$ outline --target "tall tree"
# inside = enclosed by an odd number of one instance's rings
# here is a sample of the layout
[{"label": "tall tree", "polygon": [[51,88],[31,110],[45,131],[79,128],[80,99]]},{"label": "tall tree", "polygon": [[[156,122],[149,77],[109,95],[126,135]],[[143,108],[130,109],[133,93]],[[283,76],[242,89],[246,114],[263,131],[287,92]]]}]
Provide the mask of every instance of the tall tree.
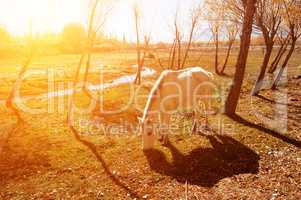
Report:
[{"label": "tall tree", "polygon": [[135,4],[133,8],[134,17],[135,23],[136,39],[136,43],[137,61],[137,70],[136,77],[134,82],[137,84],[140,84],[141,80],[141,72],[142,68],[141,63],[141,55],[140,38],[140,32],[139,28],[140,14],[139,8],[137,4]]},{"label": "tall tree", "polygon": [[281,78],[284,71],[287,66],[290,59],[295,49],[297,40],[301,37],[301,3],[295,0],[283,0],[285,11],[284,13],[285,23],[289,31],[290,39],[291,37],[289,51],[286,57],[285,58],[283,63],[275,79],[274,80],[271,88],[275,90]]},{"label": "tall tree", "polygon": [[141,42],[141,37],[142,31],[140,26],[141,24],[141,11],[139,8],[138,4],[136,2],[133,7],[133,11],[135,24],[136,42],[137,63],[137,69],[136,76],[134,82],[136,84],[140,85],[141,83],[141,75],[142,69],[144,65],[145,60],[147,56],[147,53],[149,53],[151,34],[152,33],[145,34],[144,37],[144,42],[145,43]]},{"label": "tall tree", "polygon": [[290,33],[289,35],[286,31],[280,30],[279,30],[277,34],[277,39],[280,46],[276,55],[269,68],[268,73],[274,73],[277,68],[278,65],[286,51],[290,41]]},{"label": "tall tree", "polygon": [[215,47],[215,57],[214,62],[215,60],[214,64],[215,62],[214,66],[216,75],[217,74],[220,74],[219,69],[219,59],[218,61],[219,55],[218,56],[219,52],[219,41],[220,29],[220,25],[217,23],[215,23],[210,25],[210,29],[213,36],[213,39]]},{"label": "tall tree", "polygon": [[175,48],[176,42],[175,38],[171,46],[169,51],[168,66],[167,68],[169,69],[173,69],[175,57],[175,52],[176,46]]},{"label": "tall tree", "polygon": [[281,4],[279,1],[275,0],[258,0],[256,12],[255,17],[255,27],[259,29],[262,32],[265,44],[266,49],[260,71],[252,91],[251,93],[253,96],[258,94],[260,91],[262,87],[267,67],[268,67],[269,62],[272,52],[275,41],[275,37],[280,26],[282,18],[281,15]]},{"label": "tall tree", "polygon": [[181,53],[183,33],[182,32],[179,21],[179,9],[177,8],[176,12],[173,19],[172,30],[174,35],[174,39],[169,53],[169,62],[168,60],[169,65],[168,69],[175,69],[173,68],[180,69],[181,67],[182,57]]},{"label": "tall tree", "polygon": [[150,35],[145,35],[144,38],[144,45],[140,47],[140,56],[142,53],[142,57],[139,60],[138,67],[136,75],[134,82],[135,83],[139,85],[140,83],[141,85],[141,74],[142,68],[144,65],[145,60],[147,56],[147,53],[149,53],[149,47],[150,39],[151,39]]},{"label": "tall tree", "polygon": [[206,10],[207,12],[205,18],[208,22],[209,24],[209,28],[211,32],[214,43],[215,49],[215,63],[214,65],[216,74],[220,74],[219,67],[219,53],[220,33],[223,26],[224,21],[225,13],[224,7],[221,0],[216,1],[210,0],[206,0],[205,3]]},{"label": "tall tree", "polygon": [[179,7],[177,8],[175,13],[172,19],[173,19],[172,24],[173,42],[170,48],[169,52],[168,65],[168,69],[182,69],[184,68],[188,58],[189,54],[189,52],[193,43],[202,15],[203,11],[202,10],[203,7],[201,3],[197,3],[199,4],[195,4],[190,8],[189,15],[189,21],[190,21],[188,33],[186,34],[183,27],[180,24],[180,16]]},{"label": "tall tree", "polygon": [[244,16],[244,4],[242,0],[222,0],[222,6],[223,6],[225,11],[224,12],[224,17],[225,17],[227,21],[229,21],[238,25],[242,25],[243,24]]},{"label": "tall tree", "polygon": [[91,65],[90,62],[93,48],[97,34],[101,31],[105,23],[108,16],[112,10],[113,0],[106,1],[98,0],[90,0],[88,7],[88,36],[86,42],[86,47],[84,52],[80,55],[80,59],[76,69],[75,75],[73,81],[73,92],[70,99],[68,103],[67,119],[67,123],[69,127],[73,130],[74,128],[72,124],[73,119],[74,101],[76,89],[78,85],[79,81],[80,72],[83,64],[87,57],[86,63],[86,67],[84,77],[84,81],[83,92],[92,100],[96,100],[99,106],[99,102],[98,99],[94,98],[90,92],[88,88],[88,76]]},{"label": "tall tree", "polygon": [[22,64],[21,69],[17,77],[16,81],[15,81],[11,90],[8,98],[6,101],[6,107],[12,110],[17,119],[18,124],[23,123],[24,121],[21,116],[19,109],[15,106],[14,102],[16,97],[17,91],[27,70],[33,59],[36,52],[37,47],[36,40],[33,35],[33,30],[32,23],[30,23],[29,32],[28,36],[26,37],[26,41],[25,56],[24,60]]},{"label": "tall tree", "polygon": [[89,4],[88,15],[87,36],[84,55],[85,53],[87,58],[86,62],[86,66],[84,76],[84,85],[83,90],[86,94],[88,97],[93,98],[89,91],[88,86],[88,75],[91,67],[91,63],[92,51],[97,37],[103,29],[108,17],[112,10],[113,1],[91,0],[90,0]]},{"label": "tall tree", "polygon": [[[177,69],[179,70],[181,67],[181,53],[182,43],[181,45],[182,41],[182,33],[179,28],[179,25],[176,23],[175,22],[176,36],[176,42],[178,50],[177,55],[178,58],[177,63]],[[174,21],[176,22],[178,21]]]},{"label": "tall tree", "polygon": [[247,59],[249,50],[251,34],[252,32],[252,28],[253,20],[256,8],[256,1],[258,0],[242,0],[244,11],[243,23],[241,39],[240,48],[239,54],[237,60],[233,83],[232,83],[225,105],[225,113],[229,115],[234,115],[236,110],[243,81],[245,72],[246,64]]},{"label": "tall tree", "polygon": [[190,19],[191,21],[189,35],[188,41],[184,55],[181,66],[181,69],[185,68],[184,67],[189,53],[193,40],[198,24],[199,24],[202,12],[201,7],[202,9],[201,5],[199,5],[196,7],[191,9]]},{"label": "tall tree", "polygon": [[220,74],[224,74],[225,69],[227,65],[230,54],[231,53],[232,47],[236,39],[239,32],[239,27],[237,23],[230,22],[229,24],[229,22],[225,24],[227,38],[228,40],[228,46],[224,63],[222,69],[220,70]]}]

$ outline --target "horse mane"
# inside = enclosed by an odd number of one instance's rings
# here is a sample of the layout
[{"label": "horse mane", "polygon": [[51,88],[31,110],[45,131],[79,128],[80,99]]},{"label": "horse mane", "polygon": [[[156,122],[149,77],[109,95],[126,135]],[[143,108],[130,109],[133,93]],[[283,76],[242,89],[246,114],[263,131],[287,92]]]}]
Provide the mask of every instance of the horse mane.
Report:
[{"label": "horse mane", "polygon": [[161,75],[155,83],[153,87],[152,88],[147,101],[145,109],[143,115],[143,120],[145,120],[148,114],[148,113],[153,105],[155,101],[155,98],[158,94],[163,84],[164,80],[165,76],[166,78],[167,71],[166,71],[161,74]]}]

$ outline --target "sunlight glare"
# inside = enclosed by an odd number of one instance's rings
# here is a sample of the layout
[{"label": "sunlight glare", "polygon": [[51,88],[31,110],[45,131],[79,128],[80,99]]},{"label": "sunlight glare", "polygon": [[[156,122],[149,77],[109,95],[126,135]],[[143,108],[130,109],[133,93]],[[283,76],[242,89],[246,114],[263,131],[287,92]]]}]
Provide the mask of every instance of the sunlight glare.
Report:
[{"label": "sunlight glare", "polygon": [[0,0],[0,12],[2,13],[0,17],[0,24],[7,28],[9,32],[15,35],[21,35],[29,32],[30,26],[32,26],[32,28],[35,33],[48,32],[59,32],[66,23],[75,22],[83,22],[84,18],[83,16],[85,9],[82,8],[83,4],[83,0],[25,0],[12,0],[8,1],[4,0]]}]

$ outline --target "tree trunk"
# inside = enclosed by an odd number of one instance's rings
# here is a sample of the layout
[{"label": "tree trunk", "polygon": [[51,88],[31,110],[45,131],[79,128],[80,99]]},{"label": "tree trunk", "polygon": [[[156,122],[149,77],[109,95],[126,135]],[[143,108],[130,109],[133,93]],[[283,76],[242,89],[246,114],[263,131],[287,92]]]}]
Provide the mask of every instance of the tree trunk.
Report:
[{"label": "tree trunk", "polygon": [[86,87],[86,83],[88,79],[88,75],[91,63],[90,65],[91,60],[90,62],[91,58],[91,53],[89,52],[88,51],[86,63],[86,69],[85,69],[84,82]]},{"label": "tree trunk", "polygon": [[135,21],[136,37],[136,41],[137,45],[136,43],[137,59],[137,72],[136,77],[134,83],[139,85],[141,81],[141,75],[140,77],[141,71],[141,57],[140,40],[139,30],[138,19],[138,14],[136,14],[135,17]]},{"label": "tree trunk", "polygon": [[82,54],[79,61],[75,74],[72,86],[73,91],[70,98],[68,102],[67,121],[67,124],[70,126],[72,126],[73,116],[73,107],[76,88],[77,84],[78,84],[80,72],[82,64],[85,58],[85,54]]},{"label": "tree trunk", "polygon": [[224,71],[227,65],[230,54],[232,47],[232,46],[234,42],[235,41],[231,42],[233,41],[229,41],[229,43],[226,56],[224,64],[220,72],[220,74],[224,74]]},{"label": "tree trunk", "polygon": [[253,89],[251,93],[252,96],[258,95],[262,87],[264,78],[265,76],[266,71],[271,55],[273,47],[273,43],[267,43],[266,48],[266,50],[262,65],[260,71],[259,76],[258,76]]},{"label": "tree trunk", "polygon": [[181,68],[183,69],[185,65],[186,60],[188,56],[189,51],[191,46],[192,41],[195,27],[195,24],[192,24],[192,26],[190,32],[188,43],[184,56],[182,63],[182,64]]},{"label": "tree trunk", "polygon": [[233,82],[231,86],[230,91],[226,100],[225,105],[225,113],[228,115],[234,115],[236,110],[242,85],[243,82],[246,65],[249,49],[252,30],[253,19],[256,7],[256,0],[247,0],[245,10],[246,8],[244,19],[242,33],[239,53],[236,65],[236,69]]},{"label": "tree trunk", "polygon": [[[93,29],[91,26],[88,35],[88,40],[87,44],[86,51],[82,53],[83,55],[86,54],[87,58],[86,62],[86,66],[84,76],[84,80],[83,78],[84,83],[83,88],[83,92],[91,99],[93,99],[93,97],[89,90],[88,85],[88,77],[91,66],[92,48],[93,50],[95,39],[96,39],[96,35],[93,34]],[[90,20],[92,20],[91,23],[93,23],[94,17]],[[83,60],[82,61],[83,63]]]},{"label": "tree trunk", "polygon": [[281,59],[285,53],[287,49],[286,47],[280,50],[279,51],[273,62],[270,67],[268,71],[268,73],[272,74],[273,73],[274,73],[277,68],[278,65]]},{"label": "tree trunk", "polygon": [[218,67],[218,59],[219,45],[219,35],[217,31],[215,34],[215,72],[216,74],[220,74]]},{"label": "tree trunk", "polygon": [[176,43],[173,48],[172,53],[171,62],[170,69],[174,69],[176,54]]},{"label": "tree trunk", "polygon": [[285,59],[283,64],[282,65],[276,77],[273,82],[271,89],[274,90],[276,89],[278,84],[287,65],[295,49],[296,41],[298,40],[294,39],[293,38],[292,42],[289,52]]},{"label": "tree trunk", "polygon": [[191,44],[192,40],[192,35],[191,35],[186,49],[182,63],[181,68],[183,69],[185,66],[186,59],[187,59]]},{"label": "tree trunk", "polygon": [[[88,26],[88,35],[87,41],[86,52],[83,52],[83,54],[87,53],[87,57],[86,66],[84,77],[84,83],[83,90],[90,99],[92,99],[92,95],[90,93],[88,89],[88,85],[87,80],[88,82],[88,76],[90,69],[90,63],[93,45],[94,44],[94,40],[96,36],[94,32],[93,28],[95,17],[96,12],[99,1],[95,1],[92,8],[89,19]],[[84,59],[85,56],[82,55],[81,59]],[[82,62],[83,62],[83,60],[79,61]]]},{"label": "tree trunk", "polygon": [[31,62],[33,57],[33,53],[30,53],[29,57],[25,62],[22,67],[15,82],[8,98],[6,101],[6,107],[11,109],[17,117],[18,123],[20,123],[24,122],[21,116],[19,110],[14,106],[14,102],[13,104],[16,94],[16,92],[20,83],[20,82],[24,76],[27,70],[27,69]]},{"label": "tree trunk", "polygon": [[177,66],[178,70],[181,68],[181,41],[182,40],[178,39],[178,65],[177,63],[178,67]]},{"label": "tree trunk", "polygon": [[176,44],[176,40],[174,40],[169,53],[168,64],[168,69],[172,69],[173,68],[173,64],[174,60],[173,61],[174,57],[174,48]]},{"label": "tree trunk", "polygon": [[135,81],[135,84],[140,85],[141,81],[141,66],[142,65],[138,64],[137,72],[136,75],[134,83]]},{"label": "tree trunk", "polygon": [[271,88],[272,90],[276,90],[278,84],[281,78],[284,71],[285,67],[282,66],[279,71],[277,75],[272,84]]},{"label": "tree trunk", "polygon": [[90,50],[88,50],[89,52],[87,54],[86,67],[84,77],[84,82],[83,91],[91,100],[93,97],[90,92],[88,86],[88,75],[90,70],[91,62],[91,54]]},{"label": "tree trunk", "polygon": [[19,81],[24,77],[25,72],[26,72],[28,67],[31,62],[33,55],[29,55],[31,56],[26,60],[21,69],[21,70],[18,75],[16,82],[15,82],[8,98],[6,102],[6,106],[8,107],[12,107],[13,105],[13,101],[15,97],[16,91],[17,90]]},{"label": "tree trunk", "polygon": [[278,51],[276,56],[271,65],[268,71],[269,74],[270,72],[270,74],[274,73],[280,61],[287,49],[288,43],[289,42],[284,42],[286,43],[283,43]]}]

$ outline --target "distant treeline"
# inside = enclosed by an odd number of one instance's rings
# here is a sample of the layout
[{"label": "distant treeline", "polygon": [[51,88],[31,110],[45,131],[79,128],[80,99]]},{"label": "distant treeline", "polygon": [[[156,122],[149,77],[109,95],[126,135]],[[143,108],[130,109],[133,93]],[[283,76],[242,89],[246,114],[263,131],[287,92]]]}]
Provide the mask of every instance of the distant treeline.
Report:
[{"label": "distant treeline", "polygon": [[[10,35],[4,28],[0,28],[0,57],[13,57],[17,55],[21,55],[27,52],[28,42],[34,40],[33,44],[37,46],[38,51],[37,53],[41,55],[47,55],[73,53],[81,53],[85,51],[86,37],[85,29],[80,24],[67,24],[62,32],[58,34],[48,33],[38,34],[33,37],[29,35],[19,36],[18,37]],[[122,40],[112,37],[103,35],[99,35],[92,49],[93,52],[97,53],[114,51],[119,50],[134,50],[136,47],[136,43],[128,42],[124,39]],[[214,45],[213,41],[197,41],[192,43],[190,51],[210,51],[214,49]],[[251,44],[251,50],[261,50],[265,48],[262,36],[253,36]],[[150,44],[150,48],[160,50],[170,49],[172,43],[158,42]],[[221,49],[227,49],[227,41],[220,41]],[[234,49],[239,47],[239,40],[237,39],[234,44]],[[301,46],[301,41],[298,41],[297,46]],[[183,42],[183,46],[187,46],[187,43]]]}]

